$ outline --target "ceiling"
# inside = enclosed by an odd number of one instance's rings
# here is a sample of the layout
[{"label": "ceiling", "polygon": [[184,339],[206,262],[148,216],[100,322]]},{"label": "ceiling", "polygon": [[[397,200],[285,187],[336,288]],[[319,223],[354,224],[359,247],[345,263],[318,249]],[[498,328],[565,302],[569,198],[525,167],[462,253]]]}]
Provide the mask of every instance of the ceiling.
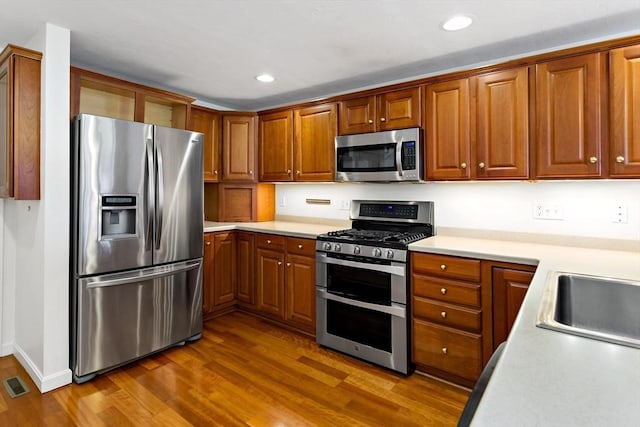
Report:
[{"label": "ceiling", "polygon": [[[202,102],[229,109],[255,111],[420,77],[566,46],[631,34],[640,34],[640,0],[253,0],[115,0],[103,1],[81,0],[3,0],[0,17],[0,46],[7,43],[24,44],[47,22],[71,29],[71,61],[73,65],[195,97]],[[458,32],[446,32],[439,27],[450,16],[462,13],[474,17],[473,26]],[[255,75],[266,72],[275,76],[275,82],[268,84],[255,81]]]}]

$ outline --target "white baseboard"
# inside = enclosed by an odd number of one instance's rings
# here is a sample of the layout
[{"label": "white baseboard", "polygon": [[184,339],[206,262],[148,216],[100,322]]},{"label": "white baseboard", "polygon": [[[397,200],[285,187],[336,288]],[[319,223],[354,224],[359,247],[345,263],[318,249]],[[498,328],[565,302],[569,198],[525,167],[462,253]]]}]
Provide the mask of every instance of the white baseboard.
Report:
[{"label": "white baseboard", "polygon": [[47,376],[43,376],[39,369],[22,349],[17,344],[13,344],[13,354],[25,369],[38,388],[41,393],[45,393],[54,389],[71,383],[72,379],[72,371],[68,368]]},{"label": "white baseboard", "polygon": [[2,343],[0,346],[0,357],[2,357],[10,355],[14,353],[14,346],[13,342],[9,342],[11,343]]}]

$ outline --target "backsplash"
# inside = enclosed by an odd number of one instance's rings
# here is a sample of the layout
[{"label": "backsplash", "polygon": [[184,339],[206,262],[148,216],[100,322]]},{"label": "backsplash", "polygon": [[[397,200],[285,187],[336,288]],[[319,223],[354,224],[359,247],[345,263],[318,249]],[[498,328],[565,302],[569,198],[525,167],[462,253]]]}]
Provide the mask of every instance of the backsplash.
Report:
[{"label": "backsplash", "polygon": [[[322,184],[276,184],[276,215],[298,216],[348,220],[349,216],[348,201],[355,199],[390,200],[431,200],[435,202],[435,227],[466,228],[470,229],[589,237],[640,241],[640,180],[615,181],[611,180],[585,180],[581,181],[508,182],[436,182],[413,184],[326,183]],[[329,199],[331,204],[308,204],[305,199]],[[559,217],[562,219],[536,219],[534,215],[546,217]]]}]

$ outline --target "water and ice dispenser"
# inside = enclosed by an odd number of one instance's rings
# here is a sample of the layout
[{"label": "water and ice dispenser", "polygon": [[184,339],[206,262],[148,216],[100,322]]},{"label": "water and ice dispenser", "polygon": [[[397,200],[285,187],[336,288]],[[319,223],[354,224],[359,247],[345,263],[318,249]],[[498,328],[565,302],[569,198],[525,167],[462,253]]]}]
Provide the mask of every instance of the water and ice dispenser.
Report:
[{"label": "water and ice dispenser", "polygon": [[136,235],[136,217],[137,209],[136,196],[126,195],[111,195],[107,196],[102,196],[101,203],[101,233],[102,237],[112,237]]}]

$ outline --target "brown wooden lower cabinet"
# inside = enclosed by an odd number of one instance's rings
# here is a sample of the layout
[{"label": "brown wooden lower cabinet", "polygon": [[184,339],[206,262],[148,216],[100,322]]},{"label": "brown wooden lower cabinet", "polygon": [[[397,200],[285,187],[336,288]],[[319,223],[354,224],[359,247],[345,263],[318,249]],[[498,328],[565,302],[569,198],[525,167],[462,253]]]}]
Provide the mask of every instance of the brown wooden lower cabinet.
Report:
[{"label": "brown wooden lower cabinet", "polygon": [[516,317],[536,268],[531,266],[433,254],[412,253],[412,257],[413,361],[416,365],[416,369],[464,386],[472,387],[497,346],[506,339]]},{"label": "brown wooden lower cabinet", "polygon": [[204,240],[203,283],[203,315],[205,319],[233,310],[236,302],[236,282],[237,278],[236,261],[236,232],[217,232],[215,233],[205,233]]},{"label": "brown wooden lower cabinet", "polygon": [[254,261],[255,241],[255,237],[253,233],[241,232],[237,232],[237,297],[239,305],[246,305],[250,307],[255,303],[255,287],[254,283],[255,277],[255,265]]}]

